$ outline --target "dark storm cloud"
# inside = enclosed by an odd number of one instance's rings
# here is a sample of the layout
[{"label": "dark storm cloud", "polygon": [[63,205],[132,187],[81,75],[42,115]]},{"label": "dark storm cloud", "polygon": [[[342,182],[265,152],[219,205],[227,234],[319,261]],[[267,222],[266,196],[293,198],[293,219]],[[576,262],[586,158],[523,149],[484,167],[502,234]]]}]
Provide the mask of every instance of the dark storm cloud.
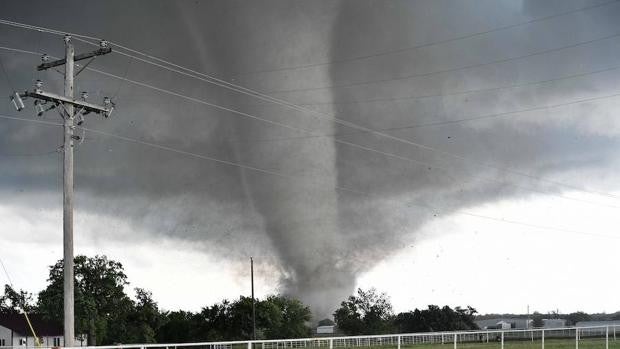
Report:
[{"label": "dark storm cloud", "polygon": [[[88,72],[84,74],[77,90],[88,88],[96,96],[118,93],[118,109],[112,120],[89,120],[86,126],[286,174],[296,179],[281,178],[87,134],[76,155],[79,210],[122,219],[152,238],[169,237],[193,241],[207,250],[235,259],[257,254],[272,256],[283,272],[283,290],[311,303],[318,314],[325,315],[353,289],[357,276],[402,247],[419,228],[438,215],[497,200],[534,195],[521,187],[561,194],[563,187],[539,183],[479,164],[490,162],[540,176],[562,175],[576,171],[605,172],[617,166],[613,158],[617,140],[586,127],[590,109],[563,108],[486,121],[390,131],[393,135],[466,156],[473,161],[465,162],[350,129],[285,108],[265,103],[116,56],[98,59],[98,67],[128,77],[321,134],[342,134],[341,139],[430,164],[420,165],[335,143],[331,137],[314,137],[157,93]],[[67,3],[44,14],[29,11],[33,4],[11,4],[5,18],[112,39],[200,71],[210,72],[260,90],[279,90],[348,84],[406,76],[495,60],[617,33],[620,5],[613,4],[599,9],[457,42],[351,62],[258,74],[250,72],[342,59],[444,39],[595,4],[581,1],[531,2],[488,1],[475,3],[438,1],[248,2],[226,1],[194,2],[109,2]],[[282,94],[297,103],[358,101],[363,99],[448,93],[546,79],[612,66],[620,48],[617,41],[610,40],[579,49],[467,70],[384,83]],[[478,94],[376,103],[324,105],[317,107],[340,118],[379,129],[509,111],[615,91],[618,72],[599,77],[586,77],[551,85]],[[36,205],[21,199],[20,193],[59,193],[57,155],[28,158],[0,157],[1,182],[4,204]],[[3,121],[0,126],[2,152],[46,152],[58,145],[60,129]],[[60,90],[61,82],[55,73],[32,74],[38,58],[1,52],[15,87],[26,88],[37,78],[45,79],[50,89]],[[61,39],[4,27],[0,32],[2,44],[61,55]],[[334,190],[339,186],[367,192],[369,196]],[[427,210],[411,204],[431,205],[439,210]],[[4,84],[1,92],[8,96],[11,87]],[[3,114],[14,114],[6,105]]]}]

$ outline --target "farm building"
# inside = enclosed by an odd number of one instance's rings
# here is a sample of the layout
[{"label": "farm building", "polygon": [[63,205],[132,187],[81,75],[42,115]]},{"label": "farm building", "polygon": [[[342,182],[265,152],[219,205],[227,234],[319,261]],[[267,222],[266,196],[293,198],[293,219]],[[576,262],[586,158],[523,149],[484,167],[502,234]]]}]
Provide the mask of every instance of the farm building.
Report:
[{"label": "farm building", "polygon": [[475,322],[480,329],[522,329],[531,328],[532,320],[523,318],[493,318],[495,319],[476,320]]},{"label": "farm building", "polygon": [[[35,347],[36,345],[34,337],[23,314],[0,314],[0,347],[6,346],[19,347]],[[64,346],[63,329],[61,325],[57,323],[43,319],[41,316],[34,314],[29,316],[33,328],[41,343],[43,347]],[[76,345],[86,345],[85,335],[76,339]]]},{"label": "farm building", "polygon": [[318,326],[316,329],[316,334],[319,335],[333,335],[335,332],[335,325],[326,325],[322,326]]},{"label": "farm building", "polygon": [[567,320],[565,319],[543,319],[543,328],[559,328],[566,327]]},{"label": "farm building", "polygon": [[618,327],[620,330],[620,320],[610,320],[606,321],[583,321],[577,322],[576,326],[579,327],[601,326],[611,326]]}]

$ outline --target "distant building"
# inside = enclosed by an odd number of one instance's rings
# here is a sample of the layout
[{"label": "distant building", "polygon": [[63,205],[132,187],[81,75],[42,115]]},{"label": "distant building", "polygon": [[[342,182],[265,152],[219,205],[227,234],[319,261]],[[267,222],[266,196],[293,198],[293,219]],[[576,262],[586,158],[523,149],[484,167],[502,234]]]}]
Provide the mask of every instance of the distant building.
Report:
[{"label": "distant building", "polygon": [[566,327],[567,320],[565,319],[543,319],[543,328],[559,328]]},{"label": "distant building", "polygon": [[518,318],[493,318],[495,319],[476,320],[475,322],[480,329],[524,329],[531,328],[532,323],[532,319]]},{"label": "distant building", "polygon": [[[0,314],[0,347],[35,347],[36,345],[34,338],[23,314]],[[44,320],[40,315],[32,314],[29,318],[36,333],[43,347],[52,347],[56,346],[60,347],[64,346],[63,329],[61,325],[52,321]],[[76,338],[75,345],[80,346],[86,345],[85,335]]]},{"label": "distant building", "polygon": [[580,327],[599,326],[620,326],[620,320],[611,320],[607,321],[583,321],[577,322],[576,327]]},{"label": "distant building", "polygon": [[325,325],[321,326],[318,326],[316,329],[316,334],[319,335],[331,335],[335,334],[335,325]]}]

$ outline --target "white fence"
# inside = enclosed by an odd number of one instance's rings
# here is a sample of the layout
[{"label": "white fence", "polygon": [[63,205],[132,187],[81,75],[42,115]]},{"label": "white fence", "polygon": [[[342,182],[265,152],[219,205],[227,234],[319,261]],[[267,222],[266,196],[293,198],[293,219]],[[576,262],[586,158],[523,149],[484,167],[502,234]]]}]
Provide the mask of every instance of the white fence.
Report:
[{"label": "white fence", "polygon": [[[545,349],[545,345],[550,349],[620,349],[620,325],[608,326],[578,327],[508,330],[488,330],[395,334],[359,336],[325,337],[275,340],[231,341],[192,343],[144,344],[123,344],[107,346],[80,347],[74,349],[230,349],[270,349],[315,348],[331,349],[338,348],[377,348],[381,347],[385,349],[433,349],[460,349]],[[25,347],[0,347],[0,349],[30,349]]]}]

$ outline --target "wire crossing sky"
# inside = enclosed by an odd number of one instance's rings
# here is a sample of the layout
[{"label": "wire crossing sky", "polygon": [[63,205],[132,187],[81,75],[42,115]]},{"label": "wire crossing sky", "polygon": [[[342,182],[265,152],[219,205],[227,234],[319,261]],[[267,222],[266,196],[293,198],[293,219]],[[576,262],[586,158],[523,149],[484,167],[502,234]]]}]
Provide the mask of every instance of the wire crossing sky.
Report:
[{"label": "wire crossing sky", "polygon": [[[100,38],[110,41],[117,55],[93,63],[80,77],[78,88],[96,97],[115,95],[118,108],[107,123],[88,117],[76,158],[77,222],[76,249],[84,253],[105,253],[122,261],[139,285],[152,289],[165,308],[198,309],[206,301],[199,289],[178,291],[173,285],[218,285],[207,296],[209,302],[246,293],[246,257],[256,255],[259,295],[277,291],[299,297],[324,317],[357,286],[376,287],[393,295],[396,308],[407,309],[428,304],[472,305],[485,312],[517,311],[525,306],[517,300],[500,302],[493,294],[508,286],[542,312],[550,309],[614,311],[620,306],[611,295],[620,288],[616,283],[603,290],[585,285],[559,297],[551,290],[568,288],[569,273],[590,271],[586,278],[593,286],[603,275],[596,266],[609,265],[618,221],[617,139],[618,69],[620,5],[613,1],[482,1],[474,5],[463,2],[312,2],[287,5],[282,1],[131,4],[118,16],[119,1],[85,7],[76,1],[41,18],[26,10],[37,3],[12,4],[0,24],[0,57],[6,70],[5,95],[28,88],[39,78],[50,91],[60,91],[63,82],[56,72],[33,73],[40,52],[62,56],[61,34],[74,33],[86,47]],[[0,202],[0,220],[7,242],[5,262],[11,270],[20,265],[20,284],[34,291],[44,282],[45,266],[59,258],[59,158],[52,156],[0,157],[0,189],[11,201]],[[0,124],[2,154],[38,154],[54,152],[61,138],[55,128],[39,127],[17,115],[6,102]],[[539,265],[553,264],[563,260],[558,276],[551,279]],[[26,263],[19,249],[39,251],[38,257]],[[526,271],[532,283],[519,283],[510,275]],[[162,267],[175,277],[167,283],[158,276]],[[59,122],[49,112],[40,123]],[[286,92],[286,98],[271,96],[275,92]],[[497,276],[492,280],[483,279],[487,272]],[[133,254],[118,246],[132,246]],[[543,285],[544,293],[530,285]]]}]

